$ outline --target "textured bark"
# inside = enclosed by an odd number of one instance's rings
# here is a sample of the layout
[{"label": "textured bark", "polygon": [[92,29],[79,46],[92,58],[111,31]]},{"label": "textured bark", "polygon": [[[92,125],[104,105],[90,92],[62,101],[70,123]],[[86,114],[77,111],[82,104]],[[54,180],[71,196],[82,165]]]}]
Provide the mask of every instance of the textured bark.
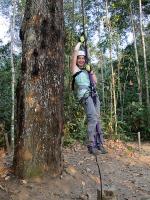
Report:
[{"label": "textured bark", "polygon": [[27,0],[26,3],[25,13],[20,34],[23,49],[22,58],[22,76],[17,88],[17,137],[15,150],[14,165],[16,175],[23,177],[28,177],[39,176],[47,173],[52,176],[56,176],[61,173],[62,167],[62,152],[61,150],[62,144],[61,140],[63,132],[63,84],[64,60],[63,56],[64,52],[64,47],[63,43],[64,39],[63,24],[63,0]]}]

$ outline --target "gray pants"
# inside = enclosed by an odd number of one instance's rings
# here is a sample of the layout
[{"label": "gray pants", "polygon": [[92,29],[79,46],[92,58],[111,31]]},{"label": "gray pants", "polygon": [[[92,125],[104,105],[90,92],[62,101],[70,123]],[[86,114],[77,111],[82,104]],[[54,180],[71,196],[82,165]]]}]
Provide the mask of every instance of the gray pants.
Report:
[{"label": "gray pants", "polygon": [[83,106],[87,117],[88,127],[88,134],[89,142],[88,142],[90,146],[95,146],[93,147],[99,146],[103,144],[103,135],[101,127],[99,118],[100,116],[100,103],[98,95],[96,95],[96,103],[94,103],[92,97],[90,96],[86,98],[83,98],[82,101]]}]

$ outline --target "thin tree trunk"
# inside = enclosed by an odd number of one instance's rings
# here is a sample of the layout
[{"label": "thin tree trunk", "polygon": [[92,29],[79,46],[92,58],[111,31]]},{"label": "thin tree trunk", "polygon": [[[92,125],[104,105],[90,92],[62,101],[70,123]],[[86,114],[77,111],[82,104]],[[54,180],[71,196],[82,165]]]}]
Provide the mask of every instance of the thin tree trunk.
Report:
[{"label": "thin tree trunk", "polygon": [[110,82],[110,128],[112,134],[113,132],[113,99],[112,86],[112,82]]},{"label": "thin tree trunk", "polygon": [[[125,81],[123,85],[123,90],[122,99],[122,103],[124,109],[125,98],[126,88],[126,86],[127,82],[129,73],[129,70],[127,70],[127,75],[126,73]],[[129,67],[130,69],[130,66]]]},{"label": "thin tree trunk", "polygon": [[[70,71],[71,64],[71,60],[70,55],[67,56],[68,66],[68,72],[67,70],[68,78],[68,92],[71,92],[72,88],[71,89],[72,77],[70,72],[71,70]],[[70,98],[70,95],[69,96]]]},{"label": "thin tree trunk", "polygon": [[9,145],[8,135],[5,131],[5,124],[0,123],[0,134],[4,134],[5,141],[8,154],[12,153],[11,152],[10,143]]},{"label": "thin tree trunk", "polygon": [[12,80],[11,86],[12,96],[12,103],[11,118],[11,146],[12,156],[14,153],[14,120],[15,122],[14,118],[15,102],[15,72],[14,59],[13,55],[14,51],[14,34],[15,24],[15,20],[16,4],[16,0],[12,0],[12,4],[13,12],[11,26],[11,64]]},{"label": "thin tree trunk", "polygon": [[150,104],[149,95],[149,86],[148,73],[147,66],[146,53],[145,44],[144,33],[143,28],[142,15],[142,11],[141,0],[139,0],[139,4],[140,20],[140,29],[142,41],[143,54],[144,62],[145,75],[146,91],[146,99],[148,111],[149,111],[149,105],[150,107],[149,102]]},{"label": "thin tree trunk", "polygon": [[109,50],[110,58],[110,62],[112,77],[111,76],[112,82],[112,88],[113,98],[114,114],[114,121],[115,133],[117,136],[117,119],[116,104],[116,99],[115,84],[115,74],[113,69],[112,58],[112,33],[110,21],[108,17],[108,4],[107,0],[105,0],[106,12],[107,23],[109,35],[109,46],[110,44]]},{"label": "thin tree trunk", "polygon": [[104,57],[102,54],[102,59],[103,61],[100,67],[101,67],[101,73],[102,87],[102,103],[104,111],[105,113],[105,93],[104,80]]},{"label": "thin tree trunk", "polygon": [[40,176],[46,173],[53,177],[59,175],[62,171],[62,146],[63,124],[63,88],[64,80],[63,82],[64,68],[64,47],[63,40],[64,42],[63,19],[63,0],[45,0],[41,1],[37,0],[27,0],[26,3],[25,13],[20,34],[23,50],[22,54],[21,79],[17,87],[17,139],[15,149],[14,163],[15,173],[17,176],[25,178],[29,177]]},{"label": "thin tree trunk", "polygon": [[117,54],[117,62],[118,60],[117,67],[117,86],[118,86],[116,94],[116,102],[117,100],[116,104],[118,102],[119,107],[121,110],[121,119],[123,122],[123,112],[122,97],[121,83],[120,80],[120,64],[122,57],[121,51],[120,53],[119,50],[119,38],[120,40],[118,33],[117,36],[116,44]]},{"label": "thin tree trunk", "polygon": [[[105,94],[104,79],[104,69],[105,65],[103,53],[102,49],[100,47],[100,55],[99,60],[100,58],[99,62],[100,64],[101,74],[102,88],[102,102],[104,113],[105,111]],[[99,23],[98,28],[99,42],[101,42],[101,34],[100,19],[98,22],[98,25]],[[98,6],[98,10],[97,15],[97,17],[100,11]]]},{"label": "thin tree trunk", "polygon": [[[74,44],[73,45],[73,40],[74,26],[74,21],[75,23],[74,18],[74,8],[75,4],[74,0],[72,0],[72,28],[71,32],[70,45],[70,51],[72,51],[73,46]],[[71,69],[71,59],[69,54],[68,58],[68,62],[69,70],[68,72],[69,76],[69,90],[67,91],[70,91],[71,87],[70,88],[72,80]]]},{"label": "thin tree trunk", "polygon": [[121,119],[123,122],[123,109],[122,96],[122,92],[121,87],[122,89],[120,79],[120,67],[121,55],[120,57],[118,52],[117,54],[117,58],[118,62],[117,66],[118,76],[118,94],[119,92],[117,100],[118,98],[119,100],[121,111]]},{"label": "thin tree trunk", "polygon": [[[74,31],[74,23],[75,21],[74,16],[75,4],[74,0],[72,0],[72,31]],[[73,47],[73,44],[72,45]]]},{"label": "thin tree trunk", "polygon": [[136,38],[135,29],[132,10],[132,6],[130,3],[130,11],[131,21],[132,29],[133,33],[134,45],[135,54],[136,64],[135,68],[137,77],[138,87],[138,92],[139,102],[142,106],[142,88],[141,84],[140,71],[139,63],[138,54],[137,47]]}]

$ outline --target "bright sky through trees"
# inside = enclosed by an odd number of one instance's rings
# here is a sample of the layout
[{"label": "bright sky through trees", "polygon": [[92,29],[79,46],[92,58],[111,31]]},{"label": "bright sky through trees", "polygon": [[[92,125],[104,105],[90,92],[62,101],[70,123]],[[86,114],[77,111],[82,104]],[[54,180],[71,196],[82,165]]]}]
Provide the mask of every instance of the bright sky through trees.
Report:
[{"label": "bright sky through trees", "polygon": [[9,40],[10,42],[10,35],[8,33],[9,28],[10,24],[10,22],[8,18],[7,18],[3,15],[1,15],[0,18],[0,40],[2,40],[3,44],[7,44],[8,42]]}]

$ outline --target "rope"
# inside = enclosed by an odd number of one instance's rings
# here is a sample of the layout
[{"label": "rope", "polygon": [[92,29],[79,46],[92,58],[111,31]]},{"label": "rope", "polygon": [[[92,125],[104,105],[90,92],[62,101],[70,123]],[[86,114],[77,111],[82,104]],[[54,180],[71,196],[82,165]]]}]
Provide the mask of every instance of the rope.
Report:
[{"label": "rope", "polygon": [[82,16],[83,29],[83,33],[80,35],[83,35],[85,39],[85,45],[84,45],[86,56],[86,62],[88,65],[89,60],[88,56],[88,52],[87,48],[88,50],[87,45],[87,40],[85,32],[85,20],[84,7],[84,0],[81,0]]},{"label": "rope", "polygon": [[[84,6],[84,0],[81,0],[82,15],[83,27],[83,35],[85,39],[85,46],[86,60],[87,65],[89,61],[88,54],[87,41],[85,31],[85,21]],[[100,167],[97,159],[97,155],[95,155],[95,158],[98,169],[100,182],[100,200],[103,200],[102,193],[103,190],[102,185],[102,179]]]},{"label": "rope", "polygon": [[103,200],[103,195],[102,194],[103,190],[102,183],[102,179],[100,167],[97,159],[97,155],[95,155],[95,158],[98,169],[99,174],[100,186],[100,200]]}]

